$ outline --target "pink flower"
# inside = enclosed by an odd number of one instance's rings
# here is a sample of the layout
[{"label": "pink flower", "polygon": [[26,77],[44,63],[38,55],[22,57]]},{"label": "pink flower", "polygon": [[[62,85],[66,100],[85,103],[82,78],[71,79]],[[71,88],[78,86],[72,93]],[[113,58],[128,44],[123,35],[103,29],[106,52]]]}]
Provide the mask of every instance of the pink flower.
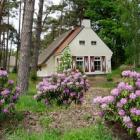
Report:
[{"label": "pink flower", "polygon": [[104,103],[108,104],[114,102],[115,99],[114,96],[106,96],[102,98],[102,103]]},{"label": "pink flower", "polygon": [[126,98],[122,98],[120,101],[121,104],[124,105],[127,103],[127,99]]},{"label": "pink flower", "polygon": [[126,123],[132,122],[131,121],[131,120],[129,116],[124,116],[123,118],[123,122]]},{"label": "pink flower", "polygon": [[135,95],[137,94],[131,93],[129,96],[130,99],[136,99],[137,96]]},{"label": "pink flower", "polygon": [[0,70],[0,77],[7,77],[8,75],[7,71],[3,70]]},{"label": "pink flower", "polygon": [[14,82],[13,80],[9,80],[8,83],[9,84],[11,85],[15,83]]},{"label": "pink flower", "polygon": [[127,83],[126,82],[125,90],[132,91],[133,91],[133,86],[132,86]]},{"label": "pink flower", "polygon": [[136,110],[136,115],[140,116],[140,110]]},{"label": "pink flower", "polygon": [[120,92],[119,89],[116,88],[111,91],[111,95],[116,96],[118,96]]},{"label": "pink flower", "polygon": [[137,81],[136,84],[137,87],[140,88],[140,81]]},{"label": "pink flower", "polygon": [[137,127],[137,133],[140,133],[140,127]]},{"label": "pink flower", "polygon": [[138,109],[134,108],[131,108],[130,111],[131,112],[129,113],[136,114],[136,110]]},{"label": "pink flower", "polygon": [[133,128],[133,124],[130,120],[130,122],[126,123],[127,128]]},{"label": "pink flower", "polygon": [[118,111],[118,114],[121,116],[125,116],[125,111],[121,109],[121,110]]},{"label": "pink flower", "polygon": [[137,97],[140,97],[140,90],[136,90],[135,93]]},{"label": "pink flower", "polygon": [[118,108],[122,108],[123,106],[124,105],[119,102],[117,102],[117,106]]},{"label": "pink flower", "polygon": [[125,87],[125,83],[124,82],[120,82],[118,85],[118,88],[119,90],[123,90]]},{"label": "pink flower", "polygon": [[1,93],[3,96],[9,95],[7,94],[10,94],[10,90],[8,89],[3,90]]},{"label": "pink flower", "polygon": [[97,96],[97,97],[93,99],[93,103],[96,104],[100,104],[102,101],[102,97],[101,96]]},{"label": "pink flower", "polygon": [[127,77],[129,77],[131,73],[131,71],[129,70],[125,71],[123,71],[122,74],[122,76]]},{"label": "pink flower", "polygon": [[101,105],[102,110],[103,109],[105,109],[109,106],[108,105],[104,103],[104,104]]},{"label": "pink flower", "polygon": [[9,113],[9,110],[5,108],[4,110],[3,108],[3,113]]}]

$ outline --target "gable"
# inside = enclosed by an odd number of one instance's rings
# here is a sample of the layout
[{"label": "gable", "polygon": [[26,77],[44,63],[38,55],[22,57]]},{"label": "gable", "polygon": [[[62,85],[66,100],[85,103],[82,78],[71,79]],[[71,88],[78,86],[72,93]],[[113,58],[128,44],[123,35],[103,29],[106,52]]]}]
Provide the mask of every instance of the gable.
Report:
[{"label": "gable", "polygon": [[55,55],[57,55],[61,53],[68,45],[69,47],[69,45],[78,34],[82,31],[84,27],[76,27],[73,31],[73,33],[69,35],[67,39],[59,46],[55,52]]},{"label": "gable", "polygon": [[[85,55],[92,56],[108,56],[106,55],[112,56],[113,53],[112,52],[109,48],[100,38],[91,28],[84,28],[73,40],[69,45],[71,52],[73,56],[87,56]],[[85,43],[85,45],[83,45],[79,44],[79,41],[84,41]],[[96,42],[96,44],[93,43]]]},{"label": "gable", "polygon": [[47,48],[42,51],[39,55],[38,65],[40,65],[47,61],[47,59],[51,58],[50,57],[59,46],[66,38],[72,31],[71,30],[69,31],[64,33],[55,39]]}]

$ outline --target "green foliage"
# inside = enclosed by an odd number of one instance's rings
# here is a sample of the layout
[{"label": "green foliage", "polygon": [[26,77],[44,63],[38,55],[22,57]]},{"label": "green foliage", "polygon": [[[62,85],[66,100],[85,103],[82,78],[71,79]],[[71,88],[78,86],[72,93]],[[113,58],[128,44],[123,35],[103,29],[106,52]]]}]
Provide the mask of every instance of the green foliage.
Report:
[{"label": "green foliage", "polygon": [[67,70],[71,68],[72,62],[72,56],[69,49],[67,47],[65,51],[64,49],[64,52],[61,57],[60,59],[60,63],[57,69],[58,72],[64,72],[62,71]]},{"label": "green foliage", "polygon": [[123,26],[121,22],[120,21],[120,16],[118,9],[119,5],[117,1],[118,0],[104,0],[100,1],[96,0],[88,0],[89,4],[85,14],[86,14],[86,16],[90,18],[93,24],[93,27],[94,29],[98,34],[105,42],[111,49],[113,52],[113,56],[112,63],[114,67],[118,66],[124,62],[125,61],[124,50],[124,46],[126,46],[125,41],[125,31]]},{"label": "green foliage", "polygon": [[113,81],[112,75],[111,74],[107,74],[106,79],[107,77],[107,81]]},{"label": "green foliage", "polygon": [[128,45],[126,49],[125,47],[127,60],[126,62],[129,64],[134,64],[134,66],[138,66],[140,63],[139,58],[140,60],[140,55],[139,57],[140,51],[140,38],[139,40],[140,36],[139,30],[140,26],[140,21],[139,14],[140,10],[139,1],[137,0],[133,1],[135,0],[130,1],[126,0],[122,1],[120,1],[120,6],[121,8],[119,9],[122,9],[120,14],[122,15],[121,18],[121,20],[124,24],[124,26],[126,30],[125,29],[127,36],[128,34],[127,41],[127,45]]},{"label": "green foliage", "polygon": [[17,103],[16,108],[18,111],[28,111],[37,112],[41,112],[46,111],[46,106],[43,104],[39,102],[36,102],[31,95],[23,95],[22,97],[21,95],[19,102]]},{"label": "green foliage", "polygon": [[33,70],[32,71],[30,75],[31,75],[31,80],[33,81],[37,81],[38,77],[37,79],[37,72]]}]

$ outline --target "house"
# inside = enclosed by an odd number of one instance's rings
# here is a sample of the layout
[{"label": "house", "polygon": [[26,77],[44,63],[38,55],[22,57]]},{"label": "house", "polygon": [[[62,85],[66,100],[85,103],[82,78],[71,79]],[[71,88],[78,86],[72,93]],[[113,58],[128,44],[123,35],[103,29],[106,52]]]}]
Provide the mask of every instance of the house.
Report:
[{"label": "house", "polygon": [[63,34],[55,39],[50,46],[41,53],[40,52],[38,64],[40,69],[38,70],[37,74],[39,77],[43,77],[48,75],[57,71],[57,67],[59,63],[60,58],[67,47],[69,47],[70,52],[73,57],[72,67],[75,68],[79,66],[82,67],[83,71],[88,75],[99,74],[106,74],[111,72],[111,64],[112,52],[109,48],[100,38],[93,30],[91,27],[91,24],[89,19],[84,19],[82,22],[82,26],[80,27],[75,27],[75,28],[68,31]]},{"label": "house", "polygon": [[15,66],[16,66],[16,57],[14,56],[10,56],[9,68],[9,72],[12,72],[13,71]]}]

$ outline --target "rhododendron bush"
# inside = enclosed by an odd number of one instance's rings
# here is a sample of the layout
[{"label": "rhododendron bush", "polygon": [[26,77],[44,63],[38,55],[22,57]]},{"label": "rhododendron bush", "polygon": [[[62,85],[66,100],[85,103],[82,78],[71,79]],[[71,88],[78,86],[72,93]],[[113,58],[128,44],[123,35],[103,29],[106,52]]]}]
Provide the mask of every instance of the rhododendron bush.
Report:
[{"label": "rhododendron bush", "polygon": [[3,70],[0,70],[0,114],[4,113],[5,114],[10,113],[14,111],[14,106],[17,101],[18,98],[20,93],[20,89],[19,88],[14,86],[14,81],[12,80],[8,80],[8,75],[7,71]]},{"label": "rhododendron bush", "polygon": [[104,115],[104,118],[107,120],[119,122],[127,129],[129,133],[139,137],[140,139],[140,73],[138,73],[134,71],[123,71],[122,74],[123,79],[122,82],[119,83],[116,88],[114,88],[111,92],[111,94],[112,95],[103,97],[99,96],[94,99],[93,102],[99,105],[99,106],[102,110]]},{"label": "rhododendron bush", "polygon": [[59,74],[54,74],[43,79],[44,80],[37,85],[37,89],[38,93],[33,97],[38,101],[44,100],[42,101],[44,101],[46,105],[51,104],[53,103],[51,102],[55,102],[59,105],[63,105],[62,104],[68,105],[72,103],[73,101],[75,104],[79,104],[82,103],[84,94],[88,89],[89,85],[88,86],[88,81],[86,78],[86,76],[81,74],[80,72],[76,71],[74,71],[68,70],[63,73]]}]

